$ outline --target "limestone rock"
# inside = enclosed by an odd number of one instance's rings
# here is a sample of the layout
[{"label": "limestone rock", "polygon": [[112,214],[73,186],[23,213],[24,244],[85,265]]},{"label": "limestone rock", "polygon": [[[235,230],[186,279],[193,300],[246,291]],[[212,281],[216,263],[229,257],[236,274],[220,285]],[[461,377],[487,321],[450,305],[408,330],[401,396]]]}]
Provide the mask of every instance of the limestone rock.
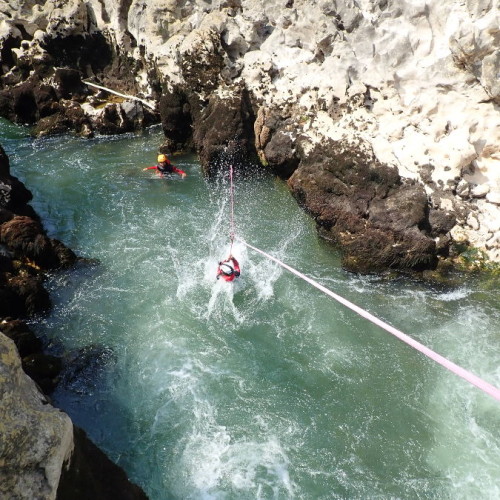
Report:
[{"label": "limestone rock", "polygon": [[473,198],[484,198],[489,193],[490,187],[486,184],[481,184],[476,186],[475,186],[471,189],[470,193]]},{"label": "limestone rock", "polygon": [[44,397],[37,389],[33,381],[22,371],[20,360],[13,342],[0,333],[0,423],[2,438],[0,442],[0,497],[5,498],[28,498],[55,499],[63,462],[69,459],[73,446],[73,427],[71,421],[67,415],[49,405]]},{"label": "limestone rock", "polygon": [[486,196],[487,201],[491,203],[496,205],[500,205],[500,191],[497,191],[493,192],[489,192]]},{"label": "limestone rock", "polygon": [[201,163],[207,175],[213,175],[223,169],[227,170],[229,163],[242,164],[248,163],[250,154],[253,148],[253,143],[249,138],[253,137],[253,130],[249,127],[254,121],[251,107],[249,106],[245,90],[236,88],[228,90],[228,95],[223,98],[216,95],[211,97],[207,106],[203,109],[195,123],[195,131],[193,138],[195,146],[199,154]]},{"label": "limestone rock", "polygon": [[160,99],[159,110],[161,117],[162,127],[166,137],[170,140],[170,145],[167,149],[170,151],[182,150],[187,148],[192,136],[192,131],[191,127],[192,123],[191,111],[191,107],[188,96],[181,91],[177,90],[164,93]]},{"label": "limestone rock", "polygon": [[[209,2],[198,0],[181,3],[170,0],[115,2],[111,0],[70,0],[66,2],[11,0],[4,8],[5,18],[1,24],[0,114],[20,120],[45,120],[60,112],[48,86],[55,85],[54,68],[68,67],[86,76],[154,99],[180,91],[183,107],[163,109],[166,148],[194,144],[210,156],[210,140],[216,150],[220,145],[218,134],[211,130],[208,123],[215,98],[233,100],[227,88],[246,88],[250,120],[262,109],[280,111],[281,124],[260,126],[254,143],[258,156],[286,178],[317,143],[346,140],[368,145],[380,163],[396,167],[401,177],[425,183],[430,199],[451,190],[472,166],[475,178],[464,179],[471,185],[489,185],[492,192],[500,185],[500,138],[499,91],[500,49],[498,40],[499,6],[491,0],[480,0],[429,2],[425,1],[369,0],[327,2],[256,0]],[[100,118],[103,129],[113,133],[129,126],[122,109],[113,107]],[[455,193],[464,210],[473,210],[480,193],[466,188]],[[464,229],[482,248],[486,244],[464,218],[459,218]],[[92,109],[82,108],[90,121],[81,125],[79,134],[92,135]],[[66,126],[66,121],[53,118],[47,129],[58,130]],[[433,165],[432,174],[423,180],[420,172],[427,165]],[[245,148],[253,135],[244,133]],[[192,124],[194,141],[186,137]],[[32,83],[42,90],[33,93]],[[188,126],[174,128],[180,121]],[[75,91],[70,99],[80,99]]]},{"label": "limestone rock", "polygon": [[423,187],[415,183],[404,183],[395,169],[378,163],[367,152],[366,156],[359,155],[359,149],[348,144],[330,142],[316,147],[287,181],[299,203],[315,218],[322,236],[340,246],[343,256],[343,264],[347,269],[358,272],[379,271],[389,268],[398,269],[427,269],[436,266],[438,249],[434,240],[422,229],[431,225],[426,212],[427,200]]}]

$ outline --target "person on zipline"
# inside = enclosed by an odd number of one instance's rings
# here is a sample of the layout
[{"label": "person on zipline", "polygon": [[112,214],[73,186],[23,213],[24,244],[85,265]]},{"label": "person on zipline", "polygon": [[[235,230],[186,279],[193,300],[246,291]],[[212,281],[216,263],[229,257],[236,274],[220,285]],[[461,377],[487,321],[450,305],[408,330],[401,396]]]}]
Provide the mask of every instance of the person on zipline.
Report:
[{"label": "person on zipline", "polygon": [[143,168],[143,171],[153,169],[157,170],[159,176],[164,176],[170,173],[175,173],[179,174],[183,179],[187,174],[183,170],[179,169],[173,165],[165,154],[159,154],[157,158],[157,165]]},{"label": "person on zipline", "polygon": [[217,271],[217,275],[216,279],[222,278],[224,280],[230,282],[234,280],[235,278],[240,276],[240,267],[238,262],[231,254],[226,260],[219,262],[219,266]]}]

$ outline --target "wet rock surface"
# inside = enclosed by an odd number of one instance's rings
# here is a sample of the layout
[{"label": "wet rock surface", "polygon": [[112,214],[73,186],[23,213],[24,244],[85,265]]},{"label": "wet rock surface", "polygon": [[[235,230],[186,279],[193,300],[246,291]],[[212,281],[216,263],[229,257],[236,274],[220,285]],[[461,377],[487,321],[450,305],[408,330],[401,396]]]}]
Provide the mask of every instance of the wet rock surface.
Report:
[{"label": "wet rock surface", "polygon": [[[133,59],[126,53],[122,53],[103,32],[92,31],[92,20],[83,4],[72,2],[67,7],[75,19],[66,19],[60,11],[58,22],[51,26],[43,25],[45,30],[35,29],[34,33],[17,29],[27,21],[21,19],[0,37],[0,43],[4,57],[0,73],[0,115],[16,123],[34,125],[33,134],[39,136],[74,132],[85,137],[90,137],[97,133],[102,134],[123,133],[141,129],[159,121],[159,114],[139,101],[120,98],[90,86],[83,81],[87,78],[120,92],[135,95],[137,91],[134,73],[141,62]],[[65,29],[64,24],[72,21],[76,24],[70,30]]]},{"label": "wet rock surface", "polygon": [[[437,264],[439,250],[433,236],[447,233],[453,221],[448,219],[448,224],[443,223],[444,214],[434,210],[432,220],[429,216],[427,196],[422,185],[401,179],[395,168],[380,164],[368,151],[361,155],[359,145],[331,142],[314,148],[289,179],[288,184],[297,200],[315,219],[321,236],[340,247],[343,257],[343,264],[346,269],[357,272],[382,271],[386,269],[411,270],[433,269]],[[434,220],[442,223],[433,225]]]},{"label": "wet rock surface", "polygon": [[223,98],[216,95],[212,96],[207,105],[200,113],[194,123],[194,129],[193,140],[200,159],[200,162],[205,173],[210,176],[215,175],[222,168],[228,168],[228,162],[238,165],[242,168],[247,164],[251,163],[254,151],[253,138],[253,129],[250,125],[253,123],[252,112],[245,90],[237,89],[228,96]]},{"label": "wet rock surface", "polygon": [[0,443],[0,498],[32,498],[49,499],[55,497],[63,464],[70,458],[73,448],[73,427],[70,419],[67,415],[51,406],[30,378],[23,372],[20,361],[14,342],[0,333],[0,420],[2,424],[2,439]]},{"label": "wet rock surface", "polygon": [[50,299],[43,285],[43,271],[69,267],[76,262],[77,256],[60,241],[49,238],[35,213],[27,203],[31,200],[31,192],[17,179],[11,176],[9,159],[0,145],[0,214],[0,295],[3,299],[0,303],[0,317],[26,317],[47,311],[50,307]]},{"label": "wet rock surface", "polygon": [[[60,369],[60,359],[37,352],[39,346],[26,324],[17,320],[0,322],[0,420],[2,424],[2,438],[0,445],[0,498],[26,498],[72,500],[93,498],[101,500],[121,499],[142,500],[147,498],[142,489],[129,481],[124,471],[110,460],[87,436],[84,431],[73,425],[68,416],[52,406],[47,398],[40,391],[41,385],[47,384],[50,378],[56,376]],[[21,363],[18,352],[25,354]]]}]

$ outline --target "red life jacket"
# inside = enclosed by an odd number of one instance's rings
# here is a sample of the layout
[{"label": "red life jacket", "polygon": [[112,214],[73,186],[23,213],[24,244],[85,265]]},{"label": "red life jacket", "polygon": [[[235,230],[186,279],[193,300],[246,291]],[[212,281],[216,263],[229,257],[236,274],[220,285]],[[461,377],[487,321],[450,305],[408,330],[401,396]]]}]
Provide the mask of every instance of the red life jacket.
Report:
[{"label": "red life jacket", "polygon": [[217,272],[217,280],[220,276],[223,280],[229,282],[233,281],[236,277],[240,276],[240,268],[239,264],[235,258],[233,257],[219,263],[219,266]]}]

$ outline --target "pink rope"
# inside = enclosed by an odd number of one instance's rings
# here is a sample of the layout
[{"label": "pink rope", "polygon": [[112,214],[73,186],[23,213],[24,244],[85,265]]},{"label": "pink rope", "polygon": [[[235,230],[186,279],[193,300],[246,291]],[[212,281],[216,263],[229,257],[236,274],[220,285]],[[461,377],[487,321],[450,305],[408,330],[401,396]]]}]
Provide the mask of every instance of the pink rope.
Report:
[{"label": "pink rope", "polygon": [[289,271],[298,276],[364,318],[390,333],[455,374],[477,387],[500,402],[500,390],[482,379],[461,367],[388,324],[363,309],[340,296],[303,274],[274,257],[242,240],[240,240],[248,247],[274,261]]},{"label": "pink rope", "polygon": [[234,195],[233,172],[233,167],[231,164],[230,169],[230,206],[231,204],[230,212],[231,210],[230,219],[230,256],[231,254],[234,240],[235,236],[234,217]]}]

